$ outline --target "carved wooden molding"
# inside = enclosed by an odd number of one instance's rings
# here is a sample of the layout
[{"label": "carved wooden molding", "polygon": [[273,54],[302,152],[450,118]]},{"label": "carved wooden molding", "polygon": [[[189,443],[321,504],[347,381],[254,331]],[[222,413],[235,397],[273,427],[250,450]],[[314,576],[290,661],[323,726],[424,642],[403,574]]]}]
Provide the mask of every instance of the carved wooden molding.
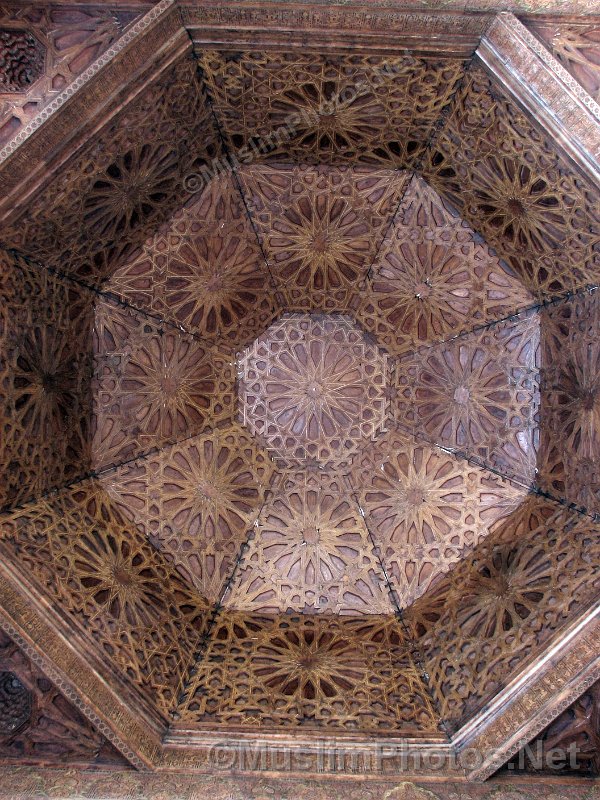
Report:
[{"label": "carved wooden molding", "polygon": [[286,3],[284,7],[231,3],[225,5],[215,2],[203,3],[202,9],[193,2],[180,2],[183,21],[197,46],[214,48],[285,49],[317,50],[326,47],[330,50],[355,50],[358,41],[361,50],[399,55],[403,51],[469,58],[495,9],[484,9],[489,14],[465,12],[463,3],[458,9],[430,10],[419,8],[407,12],[405,5],[394,7],[373,4],[368,7],[355,7],[351,4],[335,7],[319,3]]},{"label": "carved wooden molding", "polygon": [[[124,98],[118,94],[129,81],[126,102],[153,80],[184,50],[191,46],[172,0],[162,0],[149,11],[44,108],[0,150],[0,171],[4,190],[0,208],[0,214],[9,215],[18,199],[19,206],[46,179],[94,132],[100,115],[102,125],[122,108]],[[56,153],[52,166],[48,167],[48,153]]]},{"label": "carved wooden molding", "polygon": [[539,41],[513,14],[507,12],[498,14],[484,36],[475,54],[499,82],[505,85],[517,100],[579,168],[596,182],[600,183],[600,106]]},{"label": "carved wooden molding", "polygon": [[468,754],[464,761],[470,780],[486,780],[515,753],[529,742],[600,677],[600,659],[597,644],[600,633],[600,603],[597,603],[568,629],[566,633],[494,698],[483,711],[456,733],[452,740],[460,755],[471,749],[482,755],[476,767],[468,769]]},{"label": "carved wooden molding", "polygon": [[145,713],[139,701],[135,703],[129,698],[120,698],[114,689],[116,676],[111,676],[98,665],[92,665],[90,658],[79,653],[72,629],[61,626],[56,614],[50,620],[49,612],[41,598],[8,568],[7,560],[4,556],[0,561],[0,626],[26,654],[49,677],[68,699],[127,759],[135,767],[143,770],[155,762],[160,749],[159,743],[162,732],[158,730],[156,720],[152,720],[149,713]]}]

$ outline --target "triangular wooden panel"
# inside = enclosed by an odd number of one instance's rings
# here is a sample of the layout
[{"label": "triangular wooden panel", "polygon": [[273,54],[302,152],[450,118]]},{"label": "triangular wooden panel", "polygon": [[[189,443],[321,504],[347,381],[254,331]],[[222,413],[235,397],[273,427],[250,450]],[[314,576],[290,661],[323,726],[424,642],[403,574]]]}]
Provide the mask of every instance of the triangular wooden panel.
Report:
[{"label": "triangular wooden panel", "polygon": [[52,683],[20,648],[4,632],[0,631],[0,763],[31,764],[55,764],[122,768],[129,764],[106,738],[101,735]]}]

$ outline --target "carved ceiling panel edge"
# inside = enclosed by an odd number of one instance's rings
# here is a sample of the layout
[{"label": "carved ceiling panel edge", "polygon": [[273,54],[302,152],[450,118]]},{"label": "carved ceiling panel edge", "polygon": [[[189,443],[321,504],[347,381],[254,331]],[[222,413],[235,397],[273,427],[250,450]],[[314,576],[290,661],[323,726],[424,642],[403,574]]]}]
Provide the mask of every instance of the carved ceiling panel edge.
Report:
[{"label": "carved ceiling panel edge", "polygon": [[45,766],[53,763],[78,764],[86,767],[125,768],[130,766],[128,762],[114,747],[76,708],[11,638],[5,633],[0,623],[0,660],[2,667],[0,674],[0,759],[3,763],[38,764]]},{"label": "carved ceiling panel edge", "polygon": [[72,9],[54,4],[41,5],[24,3],[16,4],[10,1],[2,6],[0,18],[0,37],[3,55],[3,67],[0,71],[0,146],[4,145],[25,125],[63,91],[100,56],[123,35],[125,29],[148,9],[104,8],[90,5]]},{"label": "carved ceiling panel edge", "polygon": [[[40,797],[56,796],[65,797],[74,792],[79,800],[122,800],[124,790],[131,797],[142,797],[146,800],[162,800],[175,797],[179,800],[204,800],[208,797],[218,800],[252,800],[269,797],[285,798],[293,797],[299,800],[412,800],[555,800],[577,797],[581,800],[595,800],[597,794],[594,782],[584,778],[550,784],[542,779],[512,775],[510,781],[496,779],[490,783],[470,784],[453,779],[442,781],[404,773],[384,776],[366,781],[357,776],[351,778],[311,771],[309,775],[300,771],[295,776],[255,775],[232,775],[221,767],[206,775],[133,774],[119,773],[93,775],[81,770],[44,770],[28,767],[0,768],[0,800],[36,800]],[[348,754],[348,763],[352,763],[352,755]]]},{"label": "carved ceiling panel edge", "polygon": [[[17,196],[21,204],[24,197],[29,197],[63,167],[65,161],[94,134],[97,125],[115,115],[132,96],[141,91],[148,82],[154,80],[184,51],[190,48],[190,43],[172,0],[161,0],[160,5],[155,6],[58,95],[6,145],[0,151],[0,171],[5,189],[0,206],[0,213],[4,219],[11,215]],[[53,153],[52,161],[48,165],[47,153]]]},{"label": "carved ceiling panel edge", "polygon": [[46,614],[41,611],[30,588],[13,578],[2,565],[3,578],[0,582],[0,626],[64,694],[67,699],[89,720],[94,727],[114,745],[133,766],[143,770],[155,763],[158,757],[162,732],[150,716],[140,716],[142,709],[139,703],[133,707],[128,698],[121,698],[113,687],[118,683],[92,666],[84,656],[68,644],[73,641],[73,632],[69,629],[60,633],[54,621],[46,620]]},{"label": "carved ceiling panel edge", "polygon": [[600,634],[600,605],[596,604],[569,628],[566,634],[555,641],[552,647],[501,692],[482,716],[474,719],[452,738],[459,753],[473,747],[484,756],[475,768],[469,769],[469,779],[474,780],[486,780],[521,748],[527,744],[586,690],[600,678],[600,657],[598,653],[598,638]]},{"label": "carved ceiling panel edge", "polygon": [[560,63],[514,15],[507,12],[498,14],[482,39],[476,55],[490,71],[513,95],[520,104],[553,139],[556,147],[561,148],[583,173],[589,176],[597,185],[600,181],[600,106]]},{"label": "carved ceiling panel edge", "polygon": [[[575,774],[579,776],[599,774],[600,744],[599,703],[600,681],[596,680],[591,685],[587,685],[582,693],[556,717],[551,721],[547,727],[512,757],[496,775],[523,773],[528,774]],[[554,760],[552,756],[560,752],[564,754],[562,758]]]},{"label": "carved ceiling panel edge", "polygon": [[[223,6],[213,2],[204,4],[201,11],[191,3],[181,2],[180,6],[184,22],[197,46],[201,48],[252,49],[258,45],[262,49],[329,49],[339,51],[351,51],[359,47],[377,54],[409,50],[442,57],[446,56],[467,58],[473,53],[494,9],[488,8],[489,14],[470,13],[461,8],[459,13],[441,10],[425,11],[421,8],[409,12],[371,5],[369,9],[354,9],[350,4],[341,9],[319,5],[295,7],[293,3],[270,11],[268,7],[237,4],[233,3]],[[301,41],[297,34],[301,31],[310,33],[309,41]]]},{"label": "carved ceiling panel edge", "polygon": [[598,17],[589,18],[572,16],[555,18],[543,16],[539,18],[531,17],[521,17],[521,22],[537,37],[568,72],[586,91],[596,102],[600,101],[600,66],[598,59],[600,44],[600,21]]}]

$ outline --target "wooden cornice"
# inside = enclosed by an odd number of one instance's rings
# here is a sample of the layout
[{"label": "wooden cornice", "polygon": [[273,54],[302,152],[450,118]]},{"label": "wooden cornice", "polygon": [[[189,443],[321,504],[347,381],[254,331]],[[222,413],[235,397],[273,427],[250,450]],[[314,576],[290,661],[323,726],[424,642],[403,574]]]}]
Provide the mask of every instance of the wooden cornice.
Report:
[{"label": "wooden cornice", "polygon": [[593,99],[526,27],[512,13],[501,13],[496,16],[483,38],[476,52],[476,58],[480,60],[502,86],[507,89],[521,106],[546,132],[580,170],[600,186],[600,106]]}]

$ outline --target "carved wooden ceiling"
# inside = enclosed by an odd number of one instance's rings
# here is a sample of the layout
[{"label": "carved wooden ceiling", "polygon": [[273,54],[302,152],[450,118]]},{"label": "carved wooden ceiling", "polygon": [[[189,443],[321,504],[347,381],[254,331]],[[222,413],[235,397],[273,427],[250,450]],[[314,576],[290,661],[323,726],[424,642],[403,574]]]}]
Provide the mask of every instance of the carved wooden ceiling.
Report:
[{"label": "carved wooden ceiling", "polygon": [[[434,749],[449,774],[451,754],[471,749],[482,755],[476,767],[460,762],[460,778],[488,778],[529,742],[583,742],[581,774],[598,772],[598,653],[593,627],[600,588],[600,167],[588,144],[598,132],[598,53],[598,26],[594,19],[473,14],[373,12],[373,34],[357,9],[266,10],[207,7],[204,21],[193,3],[159,5],[0,5],[0,141],[7,187],[0,246],[1,438],[0,761],[168,769],[211,769],[211,743],[225,734],[310,751],[319,737],[350,737],[363,746],[406,739],[411,753]],[[510,60],[511,82],[495,71],[493,58],[510,48],[539,67],[540,93],[554,94],[553,112],[518,88],[523,63]],[[402,43],[392,50],[385,28],[400,24]],[[306,48],[302,24],[316,32]]]}]

